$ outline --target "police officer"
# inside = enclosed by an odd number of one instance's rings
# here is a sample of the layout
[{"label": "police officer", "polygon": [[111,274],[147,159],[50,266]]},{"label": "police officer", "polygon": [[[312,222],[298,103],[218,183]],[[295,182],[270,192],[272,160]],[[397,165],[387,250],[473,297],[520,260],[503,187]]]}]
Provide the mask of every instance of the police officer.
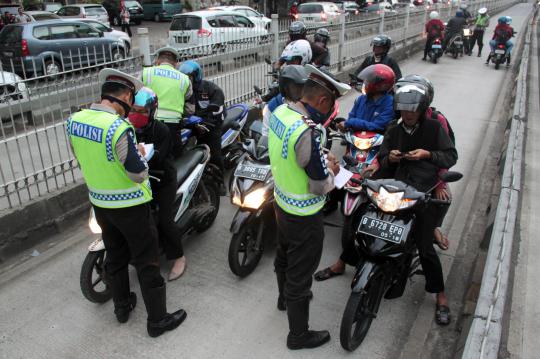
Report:
[{"label": "police officer", "polygon": [[111,288],[116,318],[121,323],[127,322],[130,313],[136,305],[136,294],[130,291],[128,268],[129,263],[135,266],[148,316],[147,323],[148,334],[152,337],[156,337],[179,326],[186,317],[186,312],[181,309],[171,314],[167,313],[165,284],[160,274],[157,231],[150,210],[149,203],[152,199],[148,178],[148,167],[144,158],[137,149],[134,129],[125,119],[129,113],[136,93],[142,86],[141,81],[114,69],[105,69],[99,72],[99,80],[102,85],[100,103],[93,104],[90,108],[79,111],[67,120],[66,126],[72,149],[79,163],[89,191],[89,198],[95,212],[96,219],[102,230],[102,236],[107,252],[105,267],[108,284]]},{"label": "police officer", "polygon": [[328,154],[328,161],[323,157],[322,132],[315,126],[324,122],[332,113],[336,99],[348,91],[350,87],[335,80],[328,74],[311,65],[306,65],[308,79],[305,84],[302,98],[299,102],[281,105],[274,111],[269,124],[269,156],[275,183],[275,209],[278,233],[278,248],[275,261],[275,267],[280,295],[277,308],[287,310],[289,325],[289,332],[286,346],[290,349],[315,348],[327,342],[331,339],[328,331],[311,331],[308,326],[310,289],[313,275],[320,261],[323,245],[324,231],[321,210],[325,202],[326,194],[334,188],[333,176],[339,172],[339,166],[333,154]]},{"label": "police officer", "polygon": [[143,84],[155,92],[159,100],[158,109],[156,115],[156,119],[165,123],[169,128],[174,140],[174,153],[177,157],[181,152],[181,137],[179,133],[181,129],[181,122],[182,118],[194,114],[194,107],[192,97],[193,92],[191,83],[186,75],[177,70],[178,61],[180,57],[177,51],[171,47],[164,47],[156,51],[156,66],[144,68],[142,78]]}]

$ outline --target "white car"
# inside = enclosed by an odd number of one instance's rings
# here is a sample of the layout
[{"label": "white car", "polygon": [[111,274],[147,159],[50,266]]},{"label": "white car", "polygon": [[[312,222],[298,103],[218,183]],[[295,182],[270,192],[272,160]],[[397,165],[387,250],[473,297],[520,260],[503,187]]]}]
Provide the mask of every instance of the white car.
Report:
[{"label": "white car", "polygon": [[52,20],[59,19],[61,18],[57,15],[51,12],[47,11],[27,11],[22,13],[27,17],[28,20],[32,22],[39,21]]},{"label": "white car", "polygon": [[109,17],[107,12],[103,6],[99,4],[75,4],[63,6],[55,13],[62,18],[83,18],[97,20],[107,25],[110,25],[109,21]]},{"label": "white car", "polygon": [[[20,114],[17,106],[29,101],[29,91],[26,86],[21,77],[13,73],[5,71],[0,71],[0,109],[9,108],[13,108],[9,112],[11,116],[17,116]],[[32,111],[27,111],[22,114],[24,119],[28,121],[29,124],[33,124]]]},{"label": "white car", "polygon": [[258,12],[252,8],[248,6],[217,6],[208,9],[210,10],[214,10],[233,11],[238,13],[247,17],[252,21],[258,26],[262,27],[268,30],[270,29],[271,19]]},{"label": "white car", "polygon": [[341,11],[335,3],[327,2],[312,2],[308,3],[304,3],[298,6],[298,11],[297,20],[304,22],[307,25],[325,25],[329,24],[338,23],[340,17]]},{"label": "white car", "polygon": [[99,21],[90,19],[79,19],[76,21],[80,21],[89,24],[95,28],[103,33],[105,38],[110,38],[123,41],[126,47],[128,54],[131,48],[131,39],[127,33],[114,29],[106,25]]},{"label": "white car", "polygon": [[259,44],[265,40],[268,34],[267,30],[257,26],[247,17],[235,12],[216,10],[206,10],[174,15],[170,26],[168,45],[178,49],[190,49],[187,55],[202,55],[214,53],[219,51],[224,52],[230,45],[253,47],[253,43]]}]

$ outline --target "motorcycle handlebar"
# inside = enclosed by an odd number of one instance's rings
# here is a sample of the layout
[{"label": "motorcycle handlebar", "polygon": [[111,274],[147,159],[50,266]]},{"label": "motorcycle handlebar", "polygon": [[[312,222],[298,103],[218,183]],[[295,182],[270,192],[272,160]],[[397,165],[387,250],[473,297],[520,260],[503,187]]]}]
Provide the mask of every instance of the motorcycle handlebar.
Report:
[{"label": "motorcycle handlebar", "polygon": [[449,205],[451,204],[451,200],[441,200],[433,198],[431,198],[430,197],[429,202],[434,204]]}]

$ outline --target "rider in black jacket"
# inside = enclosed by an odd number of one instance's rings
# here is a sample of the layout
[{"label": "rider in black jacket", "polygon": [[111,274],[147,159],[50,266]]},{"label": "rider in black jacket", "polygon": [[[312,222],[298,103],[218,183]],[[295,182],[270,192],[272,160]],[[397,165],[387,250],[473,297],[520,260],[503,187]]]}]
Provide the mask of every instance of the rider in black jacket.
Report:
[{"label": "rider in black jacket", "polygon": [[365,58],[365,59],[358,69],[356,70],[355,75],[358,76],[360,72],[369,66],[376,64],[383,64],[389,66],[394,72],[396,80],[400,79],[402,75],[400,68],[396,61],[388,55],[389,50],[391,46],[391,38],[385,35],[377,35],[372,41],[371,45],[373,48],[373,54]]}]

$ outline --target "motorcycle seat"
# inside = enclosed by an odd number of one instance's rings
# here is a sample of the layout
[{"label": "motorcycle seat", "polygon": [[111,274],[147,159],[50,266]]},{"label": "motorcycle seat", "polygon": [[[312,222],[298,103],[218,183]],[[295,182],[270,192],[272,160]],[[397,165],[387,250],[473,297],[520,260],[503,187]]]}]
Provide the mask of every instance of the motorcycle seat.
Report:
[{"label": "motorcycle seat", "polygon": [[204,161],[206,151],[204,147],[195,147],[174,160],[174,166],[176,170],[177,176],[177,183],[180,184],[184,182],[187,178],[193,171],[196,166]]},{"label": "motorcycle seat", "polygon": [[242,104],[234,105],[226,109],[226,113],[227,113],[222,125],[222,134],[226,132],[233,127],[233,125],[241,120],[249,110],[248,106]]}]

